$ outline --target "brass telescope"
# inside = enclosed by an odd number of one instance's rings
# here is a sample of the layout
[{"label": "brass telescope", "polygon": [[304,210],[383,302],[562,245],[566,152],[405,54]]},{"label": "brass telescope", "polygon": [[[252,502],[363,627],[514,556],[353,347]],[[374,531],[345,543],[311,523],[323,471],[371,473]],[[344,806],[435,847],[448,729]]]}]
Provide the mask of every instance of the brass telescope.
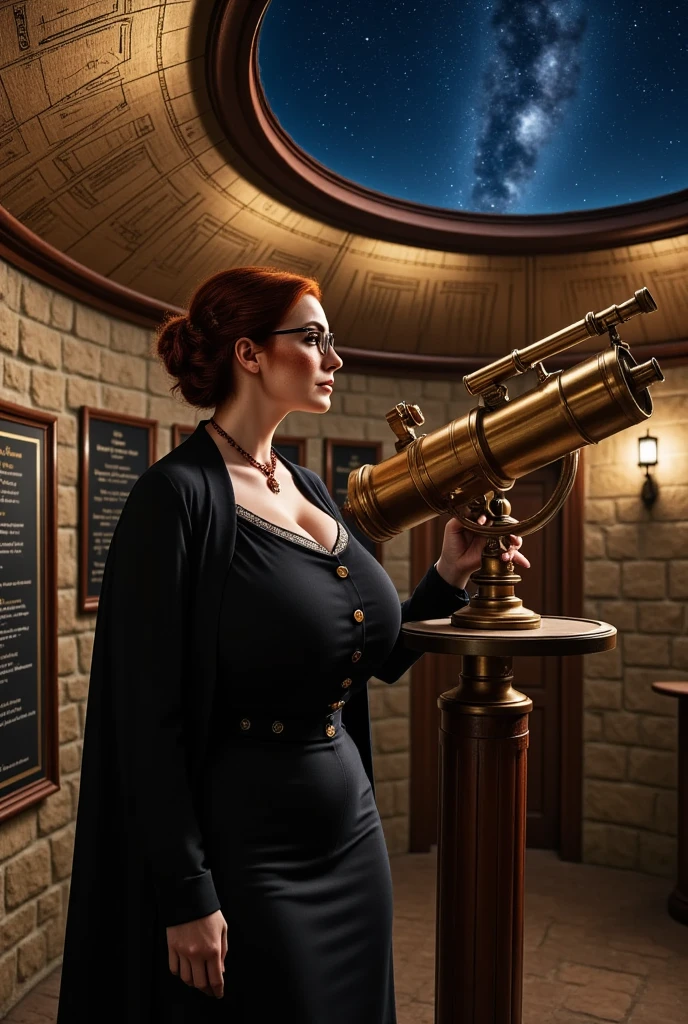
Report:
[{"label": "brass telescope", "polygon": [[[524,536],[545,526],[558,512],[573,487],[579,450],[649,418],[654,410],[648,387],[665,379],[655,358],[639,365],[617,333],[616,324],[658,308],[647,288],[640,288],[628,301],[588,315],[562,330],[500,359],[463,378],[468,392],[483,403],[431,433],[416,435],[415,428],[425,421],[419,406],[402,401],[385,415],[397,438],[395,455],[374,466],[367,464],[350,471],[344,511],[371,540],[383,542],[437,515],[449,513],[476,532],[488,537],[481,569],[471,577],[480,589],[469,605],[452,615],[452,624],[470,628],[538,628],[540,616],[522,607],[522,602],[513,595],[513,585],[521,581],[510,562],[501,562],[502,538],[514,532]],[[553,495],[539,512],[520,523],[509,515],[511,507],[504,495],[520,477],[562,458],[561,474]],[[610,343],[604,350],[563,371],[547,372],[542,361],[591,336],[608,335]],[[532,369],[538,374],[535,388],[511,401],[504,381]],[[474,521],[483,512],[491,522],[479,526]]]}]

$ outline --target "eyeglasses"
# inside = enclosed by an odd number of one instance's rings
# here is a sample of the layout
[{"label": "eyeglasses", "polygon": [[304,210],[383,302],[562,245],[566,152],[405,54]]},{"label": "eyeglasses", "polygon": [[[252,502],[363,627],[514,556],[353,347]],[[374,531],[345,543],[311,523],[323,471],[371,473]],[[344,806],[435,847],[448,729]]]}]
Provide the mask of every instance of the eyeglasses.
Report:
[{"label": "eyeglasses", "polygon": [[306,341],[317,339],[319,348],[322,354],[326,355],[329,349],[330,345],[334,348],[334,334],[331,332],[326,333],[315,327],[310,326],[295,328],[271,332],[276,335],[283,334],[301,333],[305,332],[311,336]]}]

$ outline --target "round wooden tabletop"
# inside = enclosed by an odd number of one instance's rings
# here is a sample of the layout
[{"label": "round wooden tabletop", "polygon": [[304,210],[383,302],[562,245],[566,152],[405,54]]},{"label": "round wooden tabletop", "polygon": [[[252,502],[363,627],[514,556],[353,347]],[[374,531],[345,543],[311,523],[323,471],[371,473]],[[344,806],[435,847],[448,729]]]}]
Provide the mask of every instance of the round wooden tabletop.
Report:
[{"label": "round wooden tabletop", "polygon": [[405,646],[433,653],[445,653],[459,655],[508,656],[527,655],[560,655],[593,653],[613,649],[616,645],[616,628],[608,623],[598,620],[558,616],[542,616],[541,625],[536,629],[470,630],[452,626],[450,618],[406,622],[401,625]]},{"label": "round wooden tabletop", "polygon": [[688,697],[688,682],[674,681],[658,681],[651,684],[653,690],[660,694],[675,697]]}]

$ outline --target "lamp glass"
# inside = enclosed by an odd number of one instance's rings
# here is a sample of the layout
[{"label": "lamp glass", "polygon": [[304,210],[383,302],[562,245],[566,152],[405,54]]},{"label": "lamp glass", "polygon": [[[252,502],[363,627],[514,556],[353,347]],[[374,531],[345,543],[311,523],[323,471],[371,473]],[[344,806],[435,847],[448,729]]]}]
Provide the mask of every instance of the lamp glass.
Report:
[{"label": "lamp glass", "polygon": [[658,446],[656,437],[648,436],[639,438],[639,466],[652,466],[657,464],[657,454]]}]

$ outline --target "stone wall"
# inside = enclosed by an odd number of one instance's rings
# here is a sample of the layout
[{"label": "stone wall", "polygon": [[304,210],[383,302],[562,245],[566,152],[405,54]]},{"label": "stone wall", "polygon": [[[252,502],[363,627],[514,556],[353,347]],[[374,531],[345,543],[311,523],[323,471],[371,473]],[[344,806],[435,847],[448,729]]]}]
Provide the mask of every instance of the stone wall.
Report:
[{"label": "stone wall", "polygon": [[651,510],[646,510],[639,497],[644,475],[638,464],[637,438],[646,432],[640,427],[629,429],[586,451],[585,595],[586,614],[612,622],[619,631],[616,651],[585,658],[584,827],[584,860],[672,877],[676,868],[677,701],[655,694],[650,687],[654,680],[688,680],[688,643],[685,606],[688,590],[688,368],[665,368],[666,381],[652,388],[655,411],[648,425],[659,440],[658,467],[652,471],[659,486],[659,498]]},{"label": "stone wall", "polygon": [[[54,412],[58,417],[58,607],[60,791],[0,826],[0,1017],[60,961],[79,785],[81,745],[95,617],[77,611],[77,554],[78,412],[83,404],[154,418],[159,422],[158,457],[170,450],[172,422],[195,424],[203,414],[168,396],[169,381],[150,351],[153,333],[95,311],[0,263],[0,398]],[[595,448],[587,462],[589,492],[586,527],[588,612],[610,620],[620,628],[619,652],[586,659],[585,860],[671,874],[675,853],[675,709],[673,702],[654,697],[648,687],[652,678],[686,678],[688,642],[683,635],[683,599],[688,593],[688,560],[681,560],[688,486],[673,485],[672,480],[685,480],[686,447],[680,413],[688,391],[688,372],[672,371],[663,389],[656,388],[658,413],[653,423],[660,437],[660,499],[650,517],[637,498],[642,481],[634,449],[639,428]],[[420,403],[428,432],[467,410],[471,404],[460,382],[426,381],[339,372],[330,412],[322,416],[295,413],[283,420],[278,433],[307,437],[307,465],[324,476],[323,443],[325,436],[381,440],[383,459],[394,453],[394,438],[384,415],[400,398]],[[403,853],[408,847],[409,672],[392,687],[373,678],[369,686],[378,803],[389,853]],[[409,534],[384,545],[383,562],[402,599],[409,595]]]}]

